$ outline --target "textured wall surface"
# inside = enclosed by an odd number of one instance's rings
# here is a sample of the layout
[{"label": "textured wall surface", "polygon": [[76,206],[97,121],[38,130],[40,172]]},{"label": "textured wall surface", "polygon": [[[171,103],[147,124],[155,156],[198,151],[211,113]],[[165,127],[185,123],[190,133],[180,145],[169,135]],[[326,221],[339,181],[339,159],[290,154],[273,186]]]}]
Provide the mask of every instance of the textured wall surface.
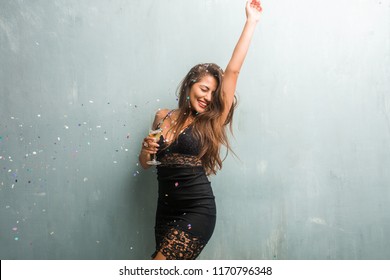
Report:
[{"label": "textured wall surface", "polygon": [[[142,0],[68,0],[0,0],[0,259],[148,259],[154,248],[153,228],[157,194],[155,169],[144,171],[137,163],[141,140],[146,135],[156,109],[176,107],[176,87],[191,67],[199,62],[214,62],[225,68],[245,21],[244,0],[172,0],[168,1]],[[215,233],[199,259],[390,259],[390,0],[384,0],[272,0],[263,0],[263,18],[258,26],[238,83],[239,106],[235,115],[232,145],[237,157],[229,155],[221,171],[211,178],[218,209],[218,218]]]}]

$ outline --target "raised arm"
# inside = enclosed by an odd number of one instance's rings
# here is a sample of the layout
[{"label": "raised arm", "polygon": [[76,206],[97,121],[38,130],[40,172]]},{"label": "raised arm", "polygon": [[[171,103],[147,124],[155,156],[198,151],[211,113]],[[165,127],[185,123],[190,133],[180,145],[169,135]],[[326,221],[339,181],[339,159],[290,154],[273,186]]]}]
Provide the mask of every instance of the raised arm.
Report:
[{"label": "raised arm", "polygon": [[224,123],[228,115],[230,109],[233,103],[236,89],[236,86],[240,70],[247,54],[251,40],[262,10],[261,6],[260,1],[256,0],[248,0],[246,4],[246,15],[247,19],[240,37],[235,47],[231,58],[225,70],[222,86],[222,92],[225,104],[225,109],[222,115],[222,123]]}]

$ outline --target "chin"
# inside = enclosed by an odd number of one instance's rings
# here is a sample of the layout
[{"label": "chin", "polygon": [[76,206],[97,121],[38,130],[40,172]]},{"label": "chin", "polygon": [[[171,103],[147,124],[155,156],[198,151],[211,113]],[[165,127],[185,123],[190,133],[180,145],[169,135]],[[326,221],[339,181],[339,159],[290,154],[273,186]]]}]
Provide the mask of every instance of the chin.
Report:
[{"label": "chin", "polygon": [[197,109],[196,107],[194,111],[199,114],[204,113],[205,112],[207,108],[202,108],[198,107]]},{"label": "chin", "polygon": [[202,113],[206,111],[208,107],[204,107],[196,106],[195,109],[198,113]]}]

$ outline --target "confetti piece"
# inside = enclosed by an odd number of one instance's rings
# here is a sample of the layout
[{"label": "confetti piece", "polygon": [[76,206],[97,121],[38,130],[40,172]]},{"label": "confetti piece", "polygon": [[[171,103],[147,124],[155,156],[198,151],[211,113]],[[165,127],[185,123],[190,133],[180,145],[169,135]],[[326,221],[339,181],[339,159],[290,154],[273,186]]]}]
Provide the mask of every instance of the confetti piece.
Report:
[{"label": "confetti piece", "polygon": [[84,182],[88,181],[88,178],[86,176],[83,180]]},{"label": "confetti piece", "polygon": [[20,239],[17,237],[15,237],[14,240],[17,241]]},{"label": "confetti piece", "polygon": [[89,103],[94,103],[94,101],[90,100]]},{"label": "confetti piece", "polygon": [[65,125],[64,124],[65,129],[69,129],[69,126]]},{"label": "confetti piece", "polygon": [[177,182],[175,182],[175,187],[178,187],[179,185],[179,183]]},{"label": "confetti piece", "polygon": [[189,224],[187,225],[188,229],[191,229],[192,228],[191,224]]},{"label": "confetti piece", "polygon": [[18,228],[17,227],[13,227],[12,229],[13,231],[17,231]]}]

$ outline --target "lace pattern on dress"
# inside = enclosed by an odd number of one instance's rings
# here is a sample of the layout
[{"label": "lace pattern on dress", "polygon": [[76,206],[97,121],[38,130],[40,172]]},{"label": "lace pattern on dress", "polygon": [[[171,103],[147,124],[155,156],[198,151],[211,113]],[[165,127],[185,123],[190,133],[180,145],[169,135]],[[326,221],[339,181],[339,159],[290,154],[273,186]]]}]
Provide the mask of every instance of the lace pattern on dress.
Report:
[{"label": "lace pattern on dress", "polygon": [[187,167],[202,166],[202,161],[195,156],[191,155],[182,154],[176,153],[172,153],[170,154],[166,154],[160,159],[161,163],[161,166],[172,167]]},{"label": "lace pattern on dress", "polygon": [[188,233],[184,231],[177,228],[171,228],[168,232],[164,237],[162,241],[158,247],[159,249],[152,255],[153,259],[159,250],[164,255],[167,260],[195,260],[199,255],[205,246],[205,243],[203,242],[197,237],[192,236]]}]

